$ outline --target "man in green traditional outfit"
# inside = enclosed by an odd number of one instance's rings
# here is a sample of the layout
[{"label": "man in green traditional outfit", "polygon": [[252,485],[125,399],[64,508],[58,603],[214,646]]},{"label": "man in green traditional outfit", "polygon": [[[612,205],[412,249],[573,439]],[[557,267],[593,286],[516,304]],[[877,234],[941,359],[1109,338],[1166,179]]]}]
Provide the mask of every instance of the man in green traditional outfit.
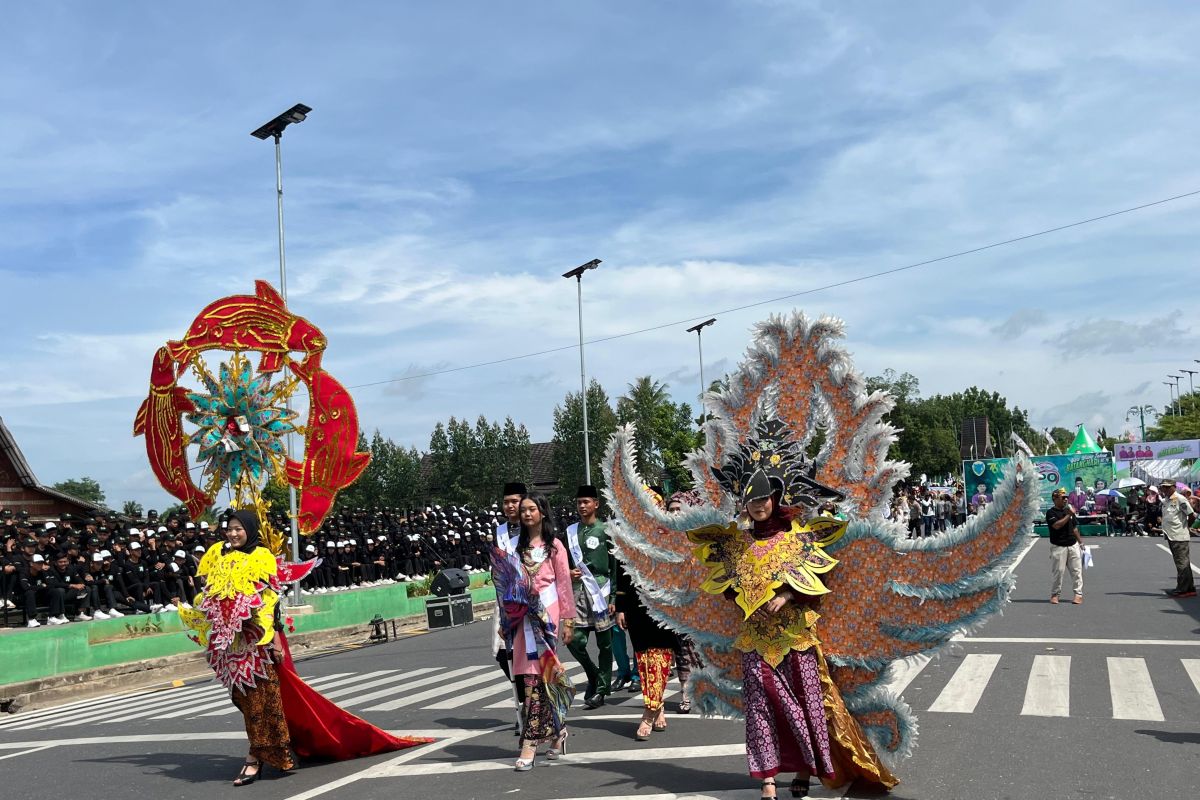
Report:
[{"label": "man in green traditional outfit", "polygon": [[[584,668],[588,680],[583,700],[588,708],[598,708],[603,705],[610,690],[613,663],[612,652],[612,628],[614,617],[611,601],[611,579],[615,561],[604,524],[597,519],[599,496],[596,486],[584,485],[577,490],[576,501],[580,522],[568,527],[566,533],[576,607],[576,622],[573,635],[568,643],[569,650]],[[593,663],[588,650],[588,635],[595,632],[598,649],[598,663]]]}]

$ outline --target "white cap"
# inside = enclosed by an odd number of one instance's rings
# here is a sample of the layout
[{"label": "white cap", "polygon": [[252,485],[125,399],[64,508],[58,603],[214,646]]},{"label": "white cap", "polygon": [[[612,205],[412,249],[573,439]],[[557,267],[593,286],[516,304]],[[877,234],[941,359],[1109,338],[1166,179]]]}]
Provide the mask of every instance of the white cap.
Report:
[{"label": "white cap", "polygon": [[386,541],[387,537],[382,535],[378,537],[377,536],[377,541],[382,542]]},{"label": "white cap", "polygon": [[336,546],[335,542],[331,541],[326,541],[325,543],[325,547],[327,548],[332,547],[336,547]]},{"label": "white cap", "polygon": [[40,554],[34,554],[32,557],[32,563],[41,563],[45,561],[45,558]]},{"label": "white cap", "polygon": [[128,546],[130,550],[140,550],[142,545],[138,542],[134,541],[135,542],[130,542]]},{"label": "white cap", "polygon": [[142,535],[140,529],[135,527],[131,527],[129,531],[129,535],[134,536]]},{"label": "white cap", "polygon": [[46,522],[44,526],[44,530],[51,530],[56,528],[58,526],[53,522]]},{"label": "white cap", "polygon": [[193,552],[205,552],[205,549],[203,545],[197,545],[193,548]]},{"label": "white cap", "polygon": [[313,545],[309,544],[311,545],[306,546],[305,551],[308,552],[316,552],[317,548]]},{"label": "white cap", "polygon": [[111,558],[112,554],[109,550],[105,549],[100,551],[99,555],[103,558]]},{"label": "white cap", "polygon": [[91,560],[94,562],[100,562],[103,560],[104,556],[99,553],[94,553]]},{"label": "white cap", "polygon": [[186,552],[181,549],[174,552],[174,558],[186,558]]},{"label": "white cap", "polygon": [[189,521],[190,522],[185,523],[185,526],[184,526],[186,530],[191,530],[196,528],[195,524]]},{"label": "white cap", "polygon": [[207,521],[201,521],[199,524],[200,529],[203,530],[208,530],[210,526],[209,525]]},{"label": "white cap", "polygon": [[169,529],[165,526],[160,525],[157,529],[158,534],[159,533],[168,533]]}]

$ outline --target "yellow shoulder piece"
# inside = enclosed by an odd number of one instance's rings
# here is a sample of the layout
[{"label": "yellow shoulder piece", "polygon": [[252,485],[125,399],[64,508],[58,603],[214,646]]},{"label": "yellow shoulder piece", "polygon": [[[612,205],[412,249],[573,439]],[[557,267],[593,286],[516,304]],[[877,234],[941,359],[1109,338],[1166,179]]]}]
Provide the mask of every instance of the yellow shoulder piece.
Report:
[{"label": "yellow shoulder piece", "polygon": [[274,556],[265,547],[258,547],[248,554],[237,551],[224,551],[222,545],[218,544],[211,547],[202,560],[198,573],[206,578],[206,595],[220,598],[230,598],[240,595],[251,595],[261,591],[261,586],[277,574],[277,563]]},{"label": "yellow shoulder piece", "polygon": [[725,526],[711,525],[688,531],[686,535],[694,543],[700,545],[693,550],[697,558],[705,567],[709,568],[709,575],[701,586],[702,591],[712,594],[721,594],[735,582],[736,568],[740,557],[747,547],[745,534],[732,522]]}]

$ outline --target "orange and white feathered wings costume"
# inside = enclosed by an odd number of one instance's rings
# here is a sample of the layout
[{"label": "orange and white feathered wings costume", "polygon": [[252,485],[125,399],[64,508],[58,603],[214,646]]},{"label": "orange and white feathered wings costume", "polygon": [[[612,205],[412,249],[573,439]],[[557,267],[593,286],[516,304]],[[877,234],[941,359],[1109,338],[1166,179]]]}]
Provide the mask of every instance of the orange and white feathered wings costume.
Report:
[{"label": "orange and white feathered wings costume", "polygon": [[822,441],[813,460],[804,462],[806,482],[829,488],[845,496],[840,508],[848,520],[837,536],[820,534],[822,555],[835,563],[814,573],[823,585],[819,632],[822,649],[844,701],[883,758],[892,763],[912,752],[917,724],[907,704],[885,686],[891,663],[944,646],[956,634],[973,631],[1004,605],[1013,584],[1011,566],[1020,555],[1038,508],[1037,475],[1024,456],[1018,456],[985,512],[954,529],[927,538],[908,540],[903,527],[882,517],[896,483],[907,474],[908,466],[886,458],[897,431],[881,420],[894,403],[884,392],[865,393],[865,384],[836,340],[843,336],[842,322],[828,317],[813,321],[797,313],[761,322],[746,358],[721,390],[706,394],[706,446],[686,459],[704,504],[671,514],[655,506],[634,466],[632,427],[620,428],[609,443],[604,464],[607,497],[616,517],[609,527],[616,551],[638,587],[651,617],[693,639],[706,665],[691,675],[692,694],[702,714],[738,716],[741,709],[740,655],[732,644],[747,610],[704,589],[714,571],[702,565],[688,531],[730,529],[728,544],[735,546],[736,529],[728,527],[740,510],[731,490],[736,477],[722,468],[753,459],[755,450],[745,445],[766,435],[791,438],[793,446],[779,445],[777,452],[797,454]]}]

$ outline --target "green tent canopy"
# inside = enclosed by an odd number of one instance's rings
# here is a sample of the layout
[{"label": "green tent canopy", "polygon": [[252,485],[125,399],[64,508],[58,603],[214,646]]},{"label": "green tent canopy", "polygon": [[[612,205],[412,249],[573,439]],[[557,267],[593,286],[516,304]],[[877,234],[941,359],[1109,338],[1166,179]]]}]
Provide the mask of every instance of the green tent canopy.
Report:
[{"label": "green tent canopy", "polygon": [[1096,443],[1087,431],[1084,425],[1081,424],[1078,429],[1074,440],[1066,452],[1067,455],[1097,453],[1101,452],[1101,449]]}]

